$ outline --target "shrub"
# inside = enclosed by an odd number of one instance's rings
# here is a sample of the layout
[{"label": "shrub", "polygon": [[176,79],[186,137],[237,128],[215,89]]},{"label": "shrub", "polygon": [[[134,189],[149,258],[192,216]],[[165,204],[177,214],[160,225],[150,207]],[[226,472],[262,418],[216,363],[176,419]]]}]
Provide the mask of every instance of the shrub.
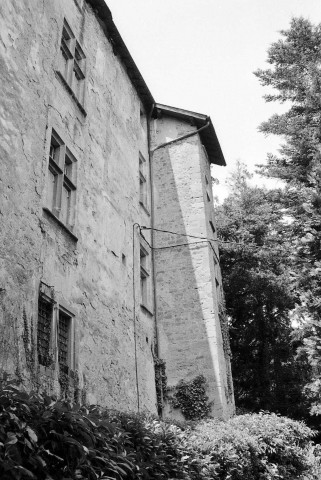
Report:
[{"label": "shrub", "polygon": [[49,397],[22,392],[12,383],[0,390],[0,480],[40,479],[45,480],[78,479],[94,480],[101,479],[162,479],[171,477],[183,478],[185,468],[181,460],[182,454],[176,442],[175,432],[176,428],[147,417],[108,410],[93,406],[86,408],[78,405],[72,406],[66,402],[56,401]]},{"label": "shrub", "polygon": [[265,480],[280,479],[289,480],[299,479],[304,472],[308,473],[311,465],[307,456],[313,432],[301,422],[291,420],[274,414],[262,413],[237,416],[226,422],[222,422],[215,420],[205,421],[199,424],[192,430],[184,434],[184,443],[191,448],[193,455],[199,458],[202,464],[201,471],[204,479],[239,480]]},{"label": "shrub", "polygon": [[98,480],[147,480],[151,479],[220,480],[318,480],[321,469],[319,449],[311,444],[312,431],[302,423],[272,414],[249,414],[238,416],[226,422],[215,420],[204,420],[200,423],[173,425],[171,421],[161,421],[148,415],[139,415],[131,413],[123,413],[96,406],[82,407],[55,400],[45,395],[28,394],[18,389],[16,385],[10,382],[0,390],[0,480]]}]

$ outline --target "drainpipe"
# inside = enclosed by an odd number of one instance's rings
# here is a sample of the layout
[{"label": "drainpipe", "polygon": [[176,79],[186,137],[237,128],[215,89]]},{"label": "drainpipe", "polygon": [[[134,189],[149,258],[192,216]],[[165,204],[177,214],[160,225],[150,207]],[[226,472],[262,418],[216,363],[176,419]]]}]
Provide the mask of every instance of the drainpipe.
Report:
[{"label": "drainpipe", "polygon": [[149,162],[150,191],[151,217],[151,245],[152,267],[153,289],[154,316],[155,344],[154,350],[157,357],[159,356],[159,351],[157,315],[157,306],[156,283],[155,256],[154,245],[155,241],[154,222],[154,199],[153,176],[153,152],[151,149],[151,119],[155,104],[153,104],[149,113],[147,117],[147,136],[148,140]]},{"label": "drainpipe", "polygon": [[135,369],[136,380],[137,400],[137,408],[138,414],[140,411],[140,401],[139,386],[138,369],[137,348],[137,344],[136,321],[136,301],[135,278],[135,243],[136,229],[140,225],[134,222],[132,231],[133,239],[133,253],[132,257],[133,259],[133,312],[134,342],[134,347]]}]

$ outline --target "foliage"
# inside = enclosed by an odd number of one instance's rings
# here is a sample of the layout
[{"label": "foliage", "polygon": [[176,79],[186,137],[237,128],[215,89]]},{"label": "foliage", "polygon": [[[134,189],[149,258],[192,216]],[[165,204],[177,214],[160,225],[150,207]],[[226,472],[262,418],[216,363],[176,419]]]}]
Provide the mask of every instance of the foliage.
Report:
[{"label": "foliage", "polygon": [[310,366],[310,378],[305,389],[307,398],[311,405],[313,413],[321,413],[321,385],[319,381],[321,358],[319,353],[321,344],[321,328],[320,324],[321,312],[321,187],[321,107],[321,25],[314,26],[309,21],[302,18],[293,18],[289,29],[281,32],[283,38],[272,44],[268,52],[268,62],[272,67],[265,70],[258,70],[256,74],[262,84],[274,92],[265,96],[267,101],[278,101],[289,105],[289,109],[281,115],[274,115],[260,126],[262,133],[280,135],[285,141],[278,155],[269,155],[267,166],[261,166],[261,173],[269,177],[281,179],[285,182],[285,190],[278,200],[279,207],[282,206],[292,220],[291,233],[289,237],[293,277],[296,282],[296,289],[300,301],[297,310],[297,320],[302,322],[296,338],[301,344],[300,352],[301,358],[308,361]]},{"label": "foliage", "polygon": [[105,479],[143,479],[182,478],[185,470],[185,464],[181,459],[183,455],[173,433],[178,428],[142,416],[117,412],[93,406],[87,408],[77,405],[71,406],[68,402],[54,401],[51,397],[31,394],[21,391],[10,382],[0,390],[0,474],[1,480],[22,479],[57,480],[66,479],[84,479],[88,480]]},{"label": "foliage", "polygon": [[280,192],[249,186],[248,181],[250,176],[244,164],[238,162],[236,170],[232,175],[230,182],[231,194],[217,210],[219,237],[224,241],[220,246],[220,259],[226,302],[226,308],[230,323],[230,339],[232,354],[232,366],[236,406],[254,411],[268,410],[295,417],[302,416],[305,407],[302,397],[302,385],[304,374],[304,366],[295,359],[296,345],[292,341],[292,330],[290,312],[294,307],[297,299],[290,271],[288,233],[290,226],[284,223],[282,209],[275,208],[275,200]]},{"label": "foliage", "polygon": [[117,412],[95,406],[86,407],[72,406],[66,401],[57,401],[45,395],[28,394],[18,389],[14,383],[8,381],[0,390],[0,480],[25,480],[29,479],[44,480],[154,480],[161,479],[210,480],[236,480],[243,479],[252,480],[297,479],[300,472],[306,474],[303,480],[316,480],[320,465],[319,453],[308,440],[314,434],[304,424],[270,414],[246,415],[236,417],[228,421],[209,420],[178,426],[169,421],[161,421],[151,416]]},{"label": "foliage", "polygon": [[[311,470],[311,465],[316,463],[316,458],[311,452],[311,445],[308,440],[313,436],[313,432],[302,423],[272,414],[260,413],[256,414],[237,416],[226,422],[222,422],[215,420],[207,420],[197,425],[194,430],[185,432],[183,442],[198,459],[202,474],[201,478],[208,480],[212,479],[219,480],[272,480],[277,479],[292,480],[299,479],[303,473],[309,474]],[[306,457],[309,451],[310,458]]]},{"label": "foliage", "polygon": [[211,403],[208,402],[208,398],[206,394],[206,389],[207,383],[206,379],[203,375],[199,375],[189,382],[182,380],[178,383],[175,389],[175,392],[171,400],[171,402],[174,408],[179,408],[184,416],[188,420],[199,420],[208,417],[211,410]]},{"label": "foliage", "polygon": [[161,416],[163,409],[163,403],[166,397],[167,389],[166,363],[164,360],[159,358],[155,356],[154,358],[155,378],[156,390],[157,402],[157,406],[158,414]]}]

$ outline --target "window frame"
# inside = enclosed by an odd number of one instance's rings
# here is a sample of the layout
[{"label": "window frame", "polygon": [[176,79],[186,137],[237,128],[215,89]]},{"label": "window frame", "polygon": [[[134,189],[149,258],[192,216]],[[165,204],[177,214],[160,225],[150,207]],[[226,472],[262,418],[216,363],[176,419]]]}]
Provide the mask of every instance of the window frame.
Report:
[{"label": "window frame", "polygon": [[[44,294],[40,292],[38,296],[37,313],[37,354],[38,364],[46,367],[50,366],[53,362],[53,349],[52,347],[54,327],[54,303],[52,299]],[[39,321],[40,313],[40,303],[47,304],[51,311],[50,315],[50,319],[48,323],[48,330],[49,328],[47,343],[48,343],[47,352],[44,353],[40,351],[40,337],[39,332],[40,328],[40,319]]]},{"label": "window frame", "polygon": [[[57,363],[59,366],[59,370],[65,373],[69,373],[69,371],[73,371],[75,368],[75,350],[74,346],[75,336],[74,319],[74,315],[67,309],[60,304],[59,303],[57,311],[57,339],[56,343],[57,347]],[[67,328],[67,342],[66,361],[61,361],[61,347],[62,343],[61,338],[63,336],[60,332],[60,326],[62,323],[62,318],[66,318],[68,323]]]},{"label": "window frame", "polygon": [[139,152],[139,202],[140,206],[144,208],[144,209],[149,215],[149,195],[148,197],[149,189],[148,175],[147,166],[147,162],[145,158],[142,154],[143,153]]},{"label": "window frame", "polygon": [[[68,374],[76,369],[75,354],[75,315],[61,303],[54,300],[53,296],[52,287],[47,286],[41,282],[37,306],[37,316],[38,320],[37,327],[37,352],[38,364],[44,367],[52,366],[53,369],[57,368],[64,373]],[[46,303],[51,307],[50,331],[49,332],[47,352],[46,355],[39,351],[40,338],[39,337],[39,307],[41,302]],[[66,356],[66,361],[62,363],[60,354],[61,350],[61,345],[59,329],[62,316],[68,319],[68,335]]]},{"label": "window frame", "polygon": [[140,305],[151,313],[151,306],[150,308],[151,298],[151,258],[150,253],[145,246],[144,246],[141,241],[140,246]]},{"label": "window frame", "polygon": [[[56,177],[56,182],[53,189],[49,188],[50,177],[47,173],[47,184],[46,207],[62,224],[72,231],[75,223],[76,198],[77,190],[77,159],[63,141],[54,129],[52,129],[50,139],[48,167],[49,172]],[[69,191],[68,203],[67,201],[66,211],[63,210],[64,190]],[[55,153],[54,157],[52,154],[53,150]],[[68,165],[67,170],[65,165]]]},{"label": "window frame", "polygon": [[64,18],[60,44],[60,60],[58,72],[70,89],[78,102],[83,108],[84,102],[86,71],[86,56],[80,43],[75,36],[66,19]]}]

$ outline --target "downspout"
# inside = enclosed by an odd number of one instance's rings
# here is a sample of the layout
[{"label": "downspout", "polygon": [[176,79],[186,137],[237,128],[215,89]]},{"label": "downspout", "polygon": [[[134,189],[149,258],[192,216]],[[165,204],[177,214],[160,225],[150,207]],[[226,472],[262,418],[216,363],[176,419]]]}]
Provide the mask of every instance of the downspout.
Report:
[{"label": "downspout", "polygon": [[153,176],[153,152],[151,149],[151,120],[153,111],[155,107],[154,102],[147,117],[147,136],[148,140],[149,162],[150,189],[151,218],[151,244],[152,266],[153,288],[154,317],[155,339],[155,354],[158,358],[159,352],[157,316],[157,306],[156,283],[155,258],[154,245],[155,240],[154,223],[154,199]]},{"label": "downspout", "polygon": [[136,321],[136,301],[135,278],[135,237],[136,235],[135,228],[140,226],[139,225],[138,223],[134,223],[133,226],[132,232],[133,238],[133,269],[133,317],[134,339],[134,347],[135,369],[136,380],[137,400],[137,408],[138,414],[140,411],[140,399],[139,388],[138,369],[137,348],[137,344]]}]

